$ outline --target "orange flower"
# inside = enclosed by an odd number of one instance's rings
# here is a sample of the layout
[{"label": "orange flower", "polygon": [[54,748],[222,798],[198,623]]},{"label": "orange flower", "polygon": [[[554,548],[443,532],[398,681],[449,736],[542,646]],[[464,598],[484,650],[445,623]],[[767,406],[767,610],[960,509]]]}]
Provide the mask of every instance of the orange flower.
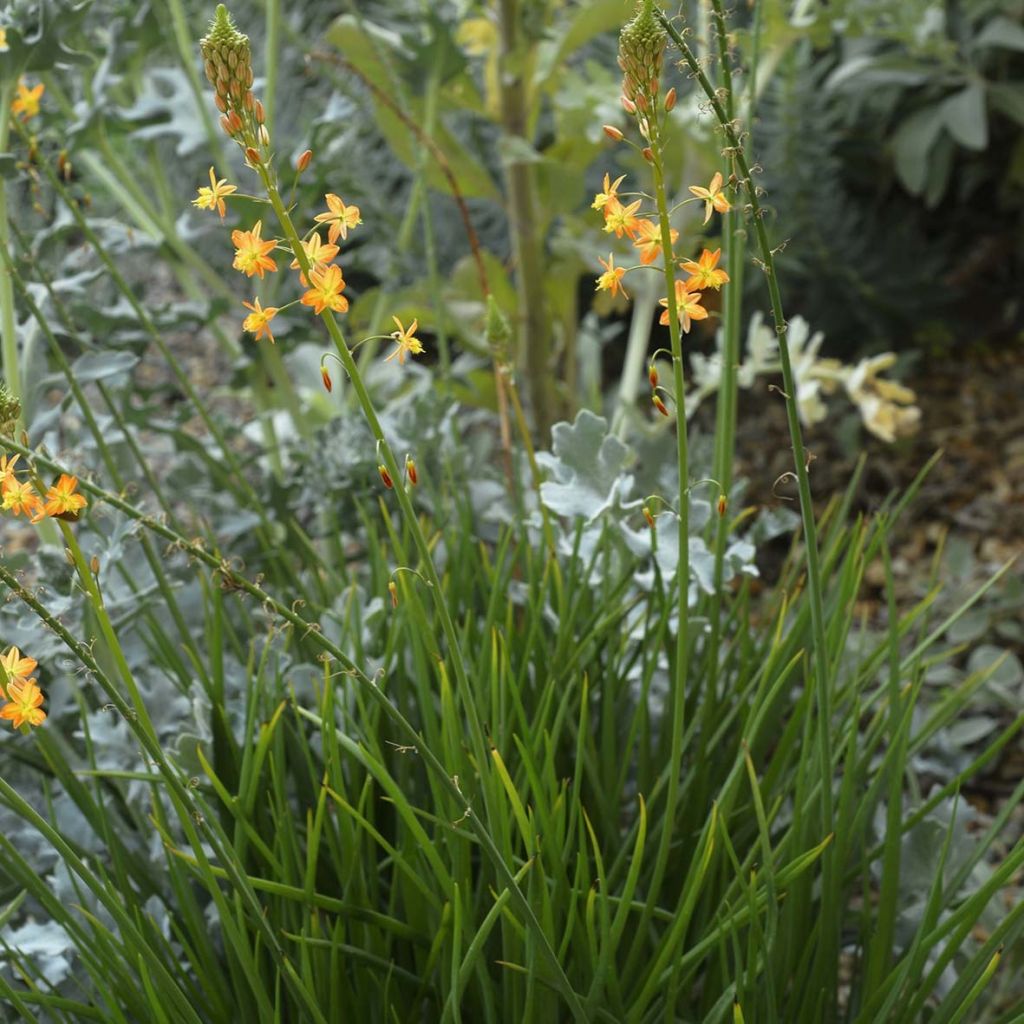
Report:
[{"label": "orange flower", "polygon": [[243,305],[252,312],[244,318],[242,326],[244,330],[255,334],[254,340],[258,341],[265,333],[270,340],[274,344],[274,338],[270,326],[270,322],[279,311],[279,307],[272,307],[262,308],[258,297],[254,297],[253,303],[243,301]]},{"label": "orange flower", "polygon": [[599,262],[606,269],[596,280],[596,290],[609,290],[613,298],[620,290],[624,298],[630,298],[622,283],[622,278],[626,272],[625,268],[614,267],[614,254],[610,252],[608,263],[599,258]]},{"label": "orange flower", "polygon": [[[338,246],[330,243],[324,244],[318,233],[314,233],[308,240],[302,240],[302,246],[310,265],[311,270],[322,270],[337,256],[340,250]],[[290,263],[290,269],[299,269],[300,265],[297,257]],[[305,275],[299,275],[303,285],[307,284]]]},{"label": "orange flower", "polygon": [[0,710],[0,719],[11,720],[13,728],[18,729],[25,722],[33,726],[38,726],[46,719],[46,714],[41,708],[44,699],[35,679],[31,679],[19,686],[12,685],[9,689],[10,703],[5,704]]},{"label": "orange flower", "polygon": [[418,320],[414,319],[407,331],[398,318],[394,315],[392,318],[398,329],[390,335],[396,341],[396,348],[385,358],[385,362],[397,357],[399,364],[404,364],[406,354],[417,355],[424,351],[422,344],[414,335],[418,327]]},{"label": "orange flower", "polygon": [[698,261],[687,260],[681,263],[680,267],[691,275],[685,283],[686,291],[698,291],[708,288],[719,289],[722,284],[730,282],[729,276],[724,270],[716,269],[721,253],[720,247],[713,252],[704,249]]},{"label": "orange flower", "polygon": [[695,196],[705,201],[705,214],[704,223],[706,224],[710,218],[713,209],[723,214],[731,209],[731,204],[722,191],[723,177],[721,172],[716,172],[707,188],[699,186],[689,186],[689,191]]},{"label": "orange flower", "polygon": [[224,198],[237,191],[237,186],[228,184],[226,179],[216,179],[213,166],[209,168],[210,188],[203,186],[198,188],[198,197],[192,201],[192,205],[200,209],[216,210],[223,221],[225,217],[226,209]]},{"label": "orange flower", "polygon": [[61,474],[57,483],[51,486],[47,491],[45,507],[34,517],[33,521],[38,521],[46,516],[61,517],[77,519],[79,510],[87,505],[87,500],[83,495],[75,493],[78,483],[77,478],[66,474]]},{"label": "orange flower", "polygon": [[45,89],[44,83],[39,83],[30,89],[26,86],[24,76],[17,83],[17,94],[11,104],[11,110],[13,114],[22,116],[25,121],[39,114],[40,108],[40,99]]},{"label": "orange flower", "polygon": [[0,661],[7,676],[6,683],[9,687],[25,684],[38,664],[36,659],[22,656],[18,647],[10,647],[7,652],[0,656]]},{"label": "orange flower", "polygon": [[623,175],[616,179],[614,183],[610,183],[610,177],[608,173],[604,174],[603,191],[595,195],[591,209],[607,211],[612,201],[618,201],[617,189],[626,176]]},{"label": "orange flower", "polygon": [[328,234],[328,242],[334,244],[339,236],[346,241],[348,230],[362,223],[358,206],[347,206],[336,194],[326,194],[325,199],[328,206],[329,212],[316,215],[314,220],[319,223],[325,223],[329,225]]},{"label": "orange flower", "polygon": [[273,271],[278,270],[275,261],[267,255],[276,248],[276,240],[264,241],[261,236],[262,222],[258,220],[250,231],[233,230],[232,241],[236,249],[233,267],[250,277],[256,274],[262,279],[266,270]]},{"label": "orange flower", "polygon": [[[660,225],[648,220],[639,220],[637,234],[634,240],[634,247],[640,251],[640,257],[642,265],[648,265],[654,262],[662,252],[662,242]],[[673,244],[677,241],[680,232],[671,228],[670,237]]]},{"label": "orange flower", "polygon": [[3,483],[3,494],[2,509],[6,511],[12,511],[14,515],[24,514],[31,518],[42,509],[42,501],[31,484],[11,478]]},{"label": "orange flower", "polygon": [[312,286],[302,297],[301,303],[312,307],[314,312],[319,315],[327,308],[335,312],[346,312],[349,307],[347,299],[339,293],[345,288],[341,268],[332,264],[324,270],[311,272]]},{"label": "orange flower", "polygon": [[605,232],[615,232],[616,237],[621,238],[624,233],[634,238],[639,228],[640,221],[635,215],[641,204],[641,200],[637,200],[625,207],[616,199],[612,199],[605,211]]},{"label": "orange flower", "polygon": [[0,456],[0,486],[5,485],[8,480],[15,480],[15,465],[20,458],[20,454],[16,454],[10,457],[4,456]]},{"label": "orange flower", "polygon": [[[675,284],[675,293],[678,316],[684,333],[688,333],[691,326],[691,320],[701,320],[707,318],[708,312],[701,304],[701,294],[689,292],[682,280],[676,279]],[[663,325],[669,325],[668,299],[664,297],[659,300],[659,304],[666,307],[660,318],[659,323]]]}]

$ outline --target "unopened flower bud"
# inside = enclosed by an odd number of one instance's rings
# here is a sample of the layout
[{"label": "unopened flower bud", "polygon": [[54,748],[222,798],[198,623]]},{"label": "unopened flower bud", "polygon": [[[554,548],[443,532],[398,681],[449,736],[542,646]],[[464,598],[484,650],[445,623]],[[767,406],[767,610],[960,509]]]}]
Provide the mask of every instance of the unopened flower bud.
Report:
[{"label": "unopened flower bud", "polygon": [[379,464],[378,467],[378,472],[382,482],[387,489],[393,489],[393,480],[386,466]]},{"label": "unopened flower bud", "polygon": [[648,507],[643,505],[642,512],[649,527],[652,531],[655,530],[656,526],[655,520]]},{"label": "unopened flower bud", "polygon": [[622,106],[628,113],[633,114],[636,112],[636,104],[630,99],[624,95],[621,98]]},{"label": "unopened flower bud", "polygon": [[227,104],[225,99],[218,94],[215,94],[215,104],[217,108],[222,114],[227,112]]},{"label": "unopened flower bud", "polygon": [[270,138],[269,133],[265,125],[261,124],[258,131],[258,137],[261,144],[265,147],[270,147]]},{"label": "unopened flower bud", "polygon": [[663,416],[667,417],[670,415],[667,407],[660,397],[660,396],[656,394],[652,394],[652,402],[655,407]]},{"label": "unopened flower bud", "polygon": [[321,365],[321,374],[323,386],[328,393],[332,392],[333,388],[333,383],[326,366]]},{"label": "unopened flower bud", "polygon": [[723,491],[719,496],[717,504],[717,509],[719,517],[723,517],[726,512],[728,504],[728,500],[726,495]]},{"label": "unopened flower bud", "polygon": [[247,111],[252,112],[255,110],[255,105],[256,101],[254,95],[249,91],[245,91],[243,98],[243,106]]},{"label": "unopened flower bud", "polygon": [[642,155],[647,162],[652,163],[654,162],[654,157],[653,150],[649,147],[645,147],[642,151]]},{"label": "unopened flower bud", "polygon": [[255,100],[255,109],[254,111],[258,125],[263,125],[265,121],[265,110],[264,106],[260,100]]},{"label": "unopened flower bud", "polygon": [[411,484],[414,486],[418,484],[418,478],[417,469],[414,461],[410,456],[406,456],[406,468],[407,476]]},{"label": "unopened flower bud", "polygon": [[617,127],[610,125],[604,125],[603,130],[606,135],[614,141],[621,141],[623,138],[623,134]]},{"label": "unopened flower bud", "polygon": [[299,174],[303,173],[309,166],[311,162],[313,154],[312,149],[306,149],[298,158],[296,164],[296,169]]},{"label": "unopened flower bud", "polygon": [[639,93],[636,98],[636,105],[641,111],[646,111],[648,107],[648,104],[644,93]]},{"label": "unopened flower bud", "polygon": [[90,561],[90,569],[93,574],[96,575],[100,572],[100,561],[98,557],[94,555]]},{"label": "unopened flower bud", "polygon": [[649,381],[653,390],[657,388],[659,381],[659,376],[655,364],[652,362],[649,366]]},{"label": "unopened flower bud", "polygon": [[398,593],[397,586],[394,580],[390,580],[388,585],[388,589],[390,594],[393,609],[398,607]]},{"label": "unopened flower bud", "polygon": [[261,162],[260,156],[256,149],[248,146],[245,150],[245,156],[248,163],[253,167],[259,166]]},{"label": "unopened flower bud", "polygon": [[73,552],[68,548],[65,547],[64,550],[65,557],[70,566],[75,566],[75,560]]},{"label": "unopened flower bud", "polygon": [[226,134],[230,136],[233,135],[231,118],[225,115],[220,118],[220,123]]},{"label": "unopened flower bud", "polygon": [[666,112],[670,112],[676,104],[677,96],[676,87],[670,88],[665,97],[664,104],[664,108]]}]

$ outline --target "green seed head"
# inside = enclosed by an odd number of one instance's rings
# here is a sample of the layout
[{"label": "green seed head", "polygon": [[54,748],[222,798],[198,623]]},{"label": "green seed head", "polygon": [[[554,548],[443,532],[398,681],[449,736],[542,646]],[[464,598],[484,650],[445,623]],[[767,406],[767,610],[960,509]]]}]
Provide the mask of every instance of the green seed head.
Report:
[{"label": "green seed head", "polygon": [[21,411],[20,400],[8,390],[6,383],[0,382],[0,431],[6,434],[12,434],[17,426]]},{"label": "green seed head", "polygon": [[632,100],[636,95],[645,93],[653,99],[661,69],[667,41],[667,33],[655,16],[654,9],[654,0],[639,0],[634,16],[623,28],[620,35],[619,63],[624,73],[624,94]]},{"label": "green seed head", "polygon": [[247,89],[252,82],[251,55],[248,37],[238,31],[225,5],[219,3],[206,36],[199,41],[208,80],[220,91],[219,82],[238,82],[242,89]]}]

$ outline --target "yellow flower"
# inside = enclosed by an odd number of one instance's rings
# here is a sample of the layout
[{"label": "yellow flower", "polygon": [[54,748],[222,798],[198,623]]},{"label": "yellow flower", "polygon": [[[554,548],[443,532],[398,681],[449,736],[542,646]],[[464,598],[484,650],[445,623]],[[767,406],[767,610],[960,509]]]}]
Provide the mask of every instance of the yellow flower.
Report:
[{"label": "yellow flower", "polygon": [[2,510],[7,511],[12,511],[14,515],[24,514],[30,517],[35,515],[42,507],[42,501],[30,483],[20,481],[16,479],[9,479],[3,483],[3,493]]},{"label": "yellow flower", "polygon": [[614,266],[614,254],[610,252],[608,263],[599,258],[599,262],[606,270],[597,278],[596,285],[597,290],[609,290],[613,298],[620,290],[623,296],[628,299],[629,297],[621,281],[626,271],[624,268]]},{"label": "yellow flower", "polygon": [[252,311],[244,318],[242,326],[245,331],[252,332],[255,336],[254,340],[258,342],[265,333],[273,344],[275,340],[270,327],[270,322],[279,311],[279,307],[270,307],[262,308],[258,297],[254,297],[253,303],[243,302],[243,306]]},{"label": "yellow flower", "polygon": [[7,652],[0,656],[0,662],[7,675],[6,682],[8,686],[20,685],[28,681],[38,664],[36,659],[22,656],[18,647],[10,647]]},{"label": "yellow flower", "polygon": [[87,506],[87,500],[83,495],[75,493],[78,483],[77,478],[66,474],[61,474],[57,483],[53,485],[47,490],[45,507],[34,517],[33,522],[48,516],[64,518],[77,519],[79,510]]},{"label": "yellow flower", "polygon": [[217,179],[212,165],[209,170],[210,188],[203,186],[198,188],[198,197],[192,201],[192,205],[200,209],[216,210],[223,221],[226,211],[224,198],[237,191],[237,186],[228,184],[226,179]]},{"label": "yellow flower", "polygon": [[418,326],[418,320],[414,319],[407,331],[401,321],[394,315],[392,318],[398,329],[390,335],[396,341],[396,348],[386,357],[385,362],[397,357],[399,364],[403,364],[407,354],[416,355],[421,354],[424,350],[421,342],[414,336]]},{"label": "yellow flower", "polygon": [[347,239],[347,231],[362,223],[358,206],[347,206],[336,194],[326,194],[325,198],[330,212],[315,215],[315,222],[328,224],[328,242],[334,244],[339,236],[344,240]]},{"label": "yellow flower", "polygon": [[258,220],[250,231],[233,230],[232,241],[237,251],[232,266],[250,277],[256,274],[262,279],[266,270],[277,271],[276,262],[266,254],[274,250],[277,244],[275,240],[264,241],[261,237],[262,222]]},{"label": "yellow flower", "polygon": [[20,458],[20,455],[16,454],[11,457],[4,456],[0,456],[0,486],[6,485],[8,480],[15,480],[15,465]]},{"label": "yellow flower", "polygon": [[27,88],[24,77],[21,77],[17,85],[16,95],[11,105],[11,111],[16,115],[20,115],[27,120],[39,114],[40,106],[39,101],[46,88],[42,82],[31,88]]},{"label": "yellow flower", "polygon": [[723,177],[720,172],[716,172],[707,188],[699,186],[689,186],[689,191],[695,196],[705,201],[705,214],[704,223],[706,224],[710,218],[713,209],[723,214],[731,209],[731,204],[722,191]]},{"label": "yellow flower", "polygon": [[301,303],[312,307],[314,312],[319,315],[327,308],[335,312],[346,312],[349,307],[347,299],[339,293],[345,288],[341,268],[332,264],[324,270],[311,272],[312,287],[302,296]]},{"label": "yellow flower", "polygon": [[35,680],[27,680],[23,685],[17,686],[12,685],[9,689],[10,703],[5,704],[0,710],[0,719],[6,719],[12,721],[12,726],[16,729],[26,722],[33,726],[38,726],[46,719],[46,714],[41,708],[44,698]]},{"label": "yellow flower", "polygon": [[640,221],[635,215],[641,204],[641,200],[637,200],[625,207],[616,199],[612,199],[605,210],[605,232],[615,232],[616,237],[621,238],[625,232],[633,239],[639,229]]},{"label": "yellow flower", "polygon": [[9,48],[7,40],[7,32],[6,28],[0,27],[0,52],[6,52]]},{"label": "yellow flower", "polygon": [[608,173],[604,174],[603,191],[596,194],[591,209],[607,211],[610,204],[613,200],[618,201],[617,189],[626,176],[623,175],[616,179],[614,183],[610,183],[610,177]]},{"label": "yellow flower", "polygon": [[[648,265],[654,262],[662,252],[662,244],[660,225],[648,220],[639,220],[634,245],[640,252],[640,257],[642,265]],[[680,232],[671,228],[670,237],[673,244],[677,241]]]},{"label": "yellow flower", "polygon": [[698,261],[686,260],[679,265],[691,275],[684,284],[687,291],[698,291],[708,288],[718,290],[723,283],[728,283],[730,279],[728,275],[724,270],[716,269],[721,255],[721,248],[711,252],[705,248]]},{"label": "yellow flower", "polygon": [[[675,292],[677,312],[683,332],[688,333],[691,326],[691,320],[701,320],[707,318],[708,312],[701,304],[701,294],[689,292],[682,280],[676,279],[675,284]],[[666,297],[659,299],[659,304],[666,307],[659,320],[660,325],[669,325],[668,301]]]},{"label": "yellow flower", "polygon": [[[303,240],[302,245],[310,265],[310,270],[323,270],[339,253],[339,246],[332,244],[324,244],[318,233],[314,233],[308,240]],[[295,258],[290,265],[290,269],[300,269],[299,259]],[[300,273],[300,280],[304,287],[308,285],[305,275]]]}]

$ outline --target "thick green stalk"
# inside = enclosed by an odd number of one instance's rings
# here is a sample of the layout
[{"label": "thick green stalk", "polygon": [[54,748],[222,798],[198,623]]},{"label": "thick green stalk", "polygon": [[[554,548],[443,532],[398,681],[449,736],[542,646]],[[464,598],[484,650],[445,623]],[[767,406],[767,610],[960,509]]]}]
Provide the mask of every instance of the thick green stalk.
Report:
[{"label": "thick green stalk", "polygon": [[[9,273],[0,274],[0,348],[4,380],[11,395],[21,402],[23,395],[18,353],[16,323],[14,305],[13,285]],[[0,152],[7,152],[9,143],[11,122],[14,115],[9,112],[16,83],[16,79],[11,76],[0,89]],[[0,247],[10,252],[10,228],[8,220],[6,177],[0,174]],[[27,419],[23,408],[20,422],[25,423]]]},{"label": "thick green stalk", "polygon": [[[763,211],[738,134],[719,97],[687,43],[664,14],[658,11],[658,18],[680,51],[690,71],[706,95],[728,143],[728,155],[734,160],[740,183],[746,193],[768,286],[779,349],[787,417],[799,494],[807,567],[807,584],[814,646],[811,657],[816,684],[821,785],[821,826],[824,834],[832,833],[834,825],[831,741],[831,674],[824,621],[824,593],[806,451],[803,442],[796,398],[796,385],[789,353],[786,327],[772,249],[763,221]],[[823,907],[822,931],[817,949],[818,964],[834,964],[838,939],[838,907]],[[834,893],[835,859],[829,850],[822,857],[823,893]],[[834,989],[834,978],[827,983]]]},{"label": "thick green stalk", "polygon": [[[517,285],[517,333],[521,357],[523,349],[536,437],[545,442],[554,418],[551,355],[552,348],[550,322],[546,309],[544,270],[545,257],[543,240],[537,232],[538,208],[534,170],[530,162],[510,157],[506,172],[509,231],[512,243]],[[529,118],[526,77],[523,72],[525,49],[520,41],[519,22],[521,12],[518,0],[499,0],[499,21],[502,51],[501,100],[503,129],[509,138],[526,147],[531,144],[528,135]]]}]

